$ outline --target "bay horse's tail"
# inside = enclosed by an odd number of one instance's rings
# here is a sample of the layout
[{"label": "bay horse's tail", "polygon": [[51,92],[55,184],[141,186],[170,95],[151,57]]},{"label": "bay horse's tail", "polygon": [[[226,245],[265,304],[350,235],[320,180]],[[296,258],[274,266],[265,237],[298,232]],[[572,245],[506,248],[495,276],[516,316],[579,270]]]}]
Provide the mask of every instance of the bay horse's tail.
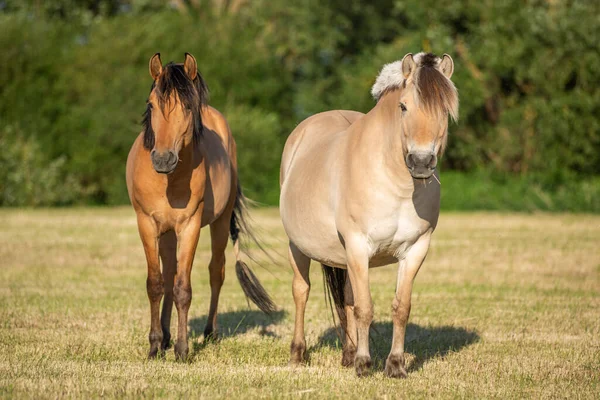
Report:
[{"label": "bay horse's tail", "polygon": [[[342,329],[346,329],[345,296],[344,291],[345,285],[348,278],[348,273],[346,269],[336,268],[323,264],[322,265],[322,269],[324,280],[324,286],[326,293],[326,298],[328,301],[331,308],[335,306],[340,322]],[[331,313],[333,318],[333,309]]]},{"label": "bay horse's tail", "polygon": [[246,236],[254,242],[263,252],[264,250],[260,243],[250,228],[246,214],[247,209],[246,204],[246,200],[238,181],[236,199],[230,223],[230,236],[233,243],[236,260],[236,274],[239,282],[247,298],[251,300],[260,310],[268,314],[276,311],[276,306],[256,276],[245,262],[241,260],[241,254],[244,250],[240,248],[240,235]]}]

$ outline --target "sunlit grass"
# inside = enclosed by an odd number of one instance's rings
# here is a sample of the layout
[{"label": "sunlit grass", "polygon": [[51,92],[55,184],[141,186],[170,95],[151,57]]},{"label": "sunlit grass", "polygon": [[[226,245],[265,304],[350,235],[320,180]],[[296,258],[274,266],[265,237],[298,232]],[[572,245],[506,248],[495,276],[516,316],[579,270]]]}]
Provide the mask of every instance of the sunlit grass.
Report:
[{"label": "sunlit grass", "polygon": [[[254,269],[281,309],[270,318],[248,306],[232,269],[232,254],[229,248],[226,282],[221,295],[219,325],[221,341],[204,344],[202,334],[208,309],[209,289],[207,266],[210,255],[208,233],[203,231],[192,278],[194,296],[190,313],[190,361],[175,363],[172,349],[163,360],[146,362],[149,309],[145,289],[145,263],[132,210],[126,207],[46,210],[0,210],[0,351],[0,393],[2,397],[191,397],[196,398],[313,397],[331,398],[468,397],[597,398],[600,386],[600,216],[575,215],[466,213],[442,215],[427,259],[416,280],[406,346],[409,375],[407,380],[390,380],[381,371],[391,343],[391,309],[396,269],[392,266],[371,270],[371,286],[376,312],[371,344],[375,372],[368,378],[356,378],[353,370],[340,367],[341,349],[324,300],[321,273],[313,263],[311,296],[307,309],[306,328],[309,356],[307,365],[293,370],[286,366],[293,325],[293,303],[290,290],[291,272],[286,262]],[[268,247],[285,255],[285,237],[275,208],[253,212]]]}]

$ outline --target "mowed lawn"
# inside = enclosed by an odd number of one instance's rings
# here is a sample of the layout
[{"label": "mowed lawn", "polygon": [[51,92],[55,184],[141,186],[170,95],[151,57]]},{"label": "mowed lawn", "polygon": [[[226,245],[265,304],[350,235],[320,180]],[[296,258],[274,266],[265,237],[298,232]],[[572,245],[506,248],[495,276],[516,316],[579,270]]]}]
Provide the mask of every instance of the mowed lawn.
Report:
[{"label": "mowed lawn", "polygon": [[[371,290],[376,308],[371,337],[371,351],[374,361],[373,375],[357,379],[353,370],[340,367],[341,349],[324,296],[320,266],[314,263],[311,274],[313,284],[307,310],[306,330],[309,359],[305,366],[294,369],[287,367],[294,313],[291,291],[291,271],[286,261],[253,268],[281,310],[270,318],[248,305],[234,274],[232,248],[228,248],[227,278],[221,296],[219,322],[221,341],[204,343],[202,334],[208,309],[209,287],[207,266],[210,256],[208,231],[203,231],[193,270],[193,299],[190,314],[190,359],[185,363],[175,362],[172,348],[163,360],[147,361],[149,313],[145,287],[146,266],[132,209],[126,207],[40,210],[0,210],[0,393],[3,398],[110,397],[276,398],[410,398],[421,397],[522,398],[598,398],[600,394],[600,216],[539,214],[443,213],[426,262],[416,278],[406,344],[409,379],[395,381],[383,375],[383,366],[391,344],[391,307],[396,277],[395,265],[371,270]],[[255,222],[270,249],[285,255],[286,242],[276,209],[253,210]]]}]

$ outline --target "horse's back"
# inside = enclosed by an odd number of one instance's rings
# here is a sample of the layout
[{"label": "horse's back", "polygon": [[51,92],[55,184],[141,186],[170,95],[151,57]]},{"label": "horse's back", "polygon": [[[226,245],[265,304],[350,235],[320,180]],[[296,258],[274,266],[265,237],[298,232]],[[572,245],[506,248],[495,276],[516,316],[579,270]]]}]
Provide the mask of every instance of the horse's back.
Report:
[{"label": "horse's back", "polygon": [[236,191],[237,176],[235,172],[237,166],[235,142],[228,124],[224,116],[218,110],[208,105],[202,111],[202,116],[204,128],[203,134],[204,154],[207,160],[206,166],[207,172],[207,183],[204,198],[204,206],[202,222],[203,226],[211,223],[218,218],[233,199]]},{"label": "horse's back", "polygon": [[309,149],[321,145],[322,139],[328,139],[332,135],[340,132],[346,129],[364,114],[359,112],[348,110],[333,110],[316,114],[306,119],[299,124],[289,136],[286,141],[282,157],[280,175],[280,185],[283,185],[286,174],[298,150]]}]

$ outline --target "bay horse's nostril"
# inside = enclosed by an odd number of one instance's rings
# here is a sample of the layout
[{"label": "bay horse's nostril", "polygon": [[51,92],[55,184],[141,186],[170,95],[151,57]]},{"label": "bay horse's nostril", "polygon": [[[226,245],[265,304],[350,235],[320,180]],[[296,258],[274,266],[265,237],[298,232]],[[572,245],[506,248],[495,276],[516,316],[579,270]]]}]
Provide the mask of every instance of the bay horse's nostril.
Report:
[{"label": "bay horse's nostril", "polygon": [[169,165],[176,163],[178,158],[176,153],[172,151],[169,151],[169,161],[168,159]]}]

